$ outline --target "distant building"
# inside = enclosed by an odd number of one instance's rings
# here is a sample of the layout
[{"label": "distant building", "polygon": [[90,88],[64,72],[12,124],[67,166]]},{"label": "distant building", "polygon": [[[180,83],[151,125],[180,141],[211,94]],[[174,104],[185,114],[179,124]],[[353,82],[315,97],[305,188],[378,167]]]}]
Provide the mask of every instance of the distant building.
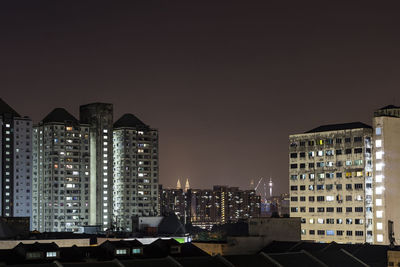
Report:
[{"label": "distant building", "polygon": [[79,226],[88,225],[90,216],[89,211],[91,203],[89,191],[90,179],[89,130],[89,125],[80,123],[75,117],[62,108],[56,108],[45,117],[39,124],[34,127],[33,145],[33,169],[32,192],[33,213],[32,216],[32,227],[34,230],[50,232],[70,231],[74,232],[79,230]]},{"label": "distant building", "polygon": [[290,217],[301,217],[302,223],[301,232],[303,240],[313,240],[319,242],[329,242],[356,243],[373,242],[372,166],[372,127],[361,122],[330,125],[324,125],[301,134],[289,135],[289,145]]},{"label": "distant building", "polygon": [[260,196],[256,195],[255,190],[241,190],[237,187],[219,186],[214,186],[213,190],[207,189],[188,189],[186,193],[183,189],[162,189],[160,196],[161,205],[163,213],[173,212],[183,221],[190,222],[195,226],[206,228],[210,228],[216,224],[222,224],[230,222],[234,223],[242,219],[246,219],[260,216]]},{"label": "distant building", "polygon": [[132,218],[138,216],[156,216],[158,212],[158,132],[142,122],[135,116],[131,114],[126,114],[114,123],[113,137],[114,149],[113,147],[114,185],[113,199],[114,203],[114,215],[117,221],[117,226],[128,231],[132,231]]},{"label": "distant building", "polygon": [[0,190],[0,216],[7,217],[31,217],[31,193],[32,171],[32,121],[27,117],[23,117],[0,98],[0,151],[1,155],[0,160],[0,181],[1,185]]},{"label": "distant building", "polygon": [[264,217],[269,217],[274,215],[278,215],[280,217],[288,216],[290,214],[289,209],[290,211],[290,200],[289,202],[290,197],[288,193],[284,193],[279,196],[272,196],[274,197],[267,198],[267,202],[261,204],[262,208],[261,215]]},{"label": "distant building", "polygon": [[90,212],[91,216],[90,225],[102,225],[104,230],[111,227],[115,220],[113,216],[113,160],[113,105],[105,103],[93,103],[80,106],[80,122],[90,126],[90,163],[91,167],[90,186],[90,203],[91,201]]}]

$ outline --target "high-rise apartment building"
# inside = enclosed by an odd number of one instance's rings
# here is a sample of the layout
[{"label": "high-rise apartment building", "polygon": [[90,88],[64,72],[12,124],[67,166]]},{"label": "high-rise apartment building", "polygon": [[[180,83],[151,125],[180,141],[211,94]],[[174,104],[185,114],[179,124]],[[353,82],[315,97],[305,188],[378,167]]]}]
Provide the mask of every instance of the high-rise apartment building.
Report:
[{"label": "high-rise apartment building", "polygon": [[1,99],[0,100],[0,189],[0,216],[11,217],[31,217],[31,182],[32,170],[31,172],[32,162],[31,152],[32,146],[32,121],[27,117],[20,116],[17,112]]},{"label": "high-rise apartment building", "polygon": [[375,111],[373,120],[374,152],[374,217],[374,243],[379,244],[390,244],[389,231],[389,221],[394,222],[394,231],[396,240],[400,239],[400,210],[399,206],[400,180],[400,107],[390,105]]},{"label": "high-rise apartment building", "polygon": [[290,135],[289,140],[290,217],[301,217],[302,223],[302,239],[320,242],[362,243],[367,242],[373,242],[373,218],[372,143],[372,127],[361,122],[321,126],[302,134]]},{"label": "high-rise apartment building", "polygon": [[128,230],[132,230],[132,217],[137,216],[156,216],[159,210],[158,195],[158,131],[149,127],[132,114],[126,114],[114,123],[113,137],[114,187],[113,199],[114,203],[114,214],[118,227]]},{"label": "high-rise apartment building", "polygon": [[73,116],[64,109],[60,108],[56,108],[43,119],[38,125],[34,127],[33,142],[33,166],[32,199],[33,210],[32,215],[32,229],[41,231],[50,232],[69,231],[73,232],[78,230],[80,226],[88,225],[90,216],[89,212],[89,208],[91,204],[90,195],[90,162],[89,125],[82,124]]},{"label": "high-rise apartment building", "polygon": [[113,143],[113,105],[104,103],[91,103],[80,107],[80,119],[81,123],[90,125],[90,164],[91,168],[90,173],[90,222],[91,225],[102,225],[104,231],[110,227],[116,221],[112,214],[113,210]]}]

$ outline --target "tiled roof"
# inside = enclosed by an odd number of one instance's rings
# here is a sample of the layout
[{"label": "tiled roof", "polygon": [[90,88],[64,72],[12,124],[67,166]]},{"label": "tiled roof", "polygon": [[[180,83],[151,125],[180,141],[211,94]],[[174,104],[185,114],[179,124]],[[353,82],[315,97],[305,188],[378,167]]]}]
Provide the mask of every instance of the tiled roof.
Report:
[{"label": "tiled roof", "polygon": [[56,108],[48,114],[42,121],[42,123],[46,123],[55,122],[63,123],[68,121],[69,122],[78,123],[78,121],[76,118],[63,108]]},{"label": "tiled roof", "polygon": [[313,129],[306,132],[304,133],[314,133],[319,132],[332,131],[345,130],[352,129],[365,128],[372,129],[372,127],[368,125],[361,122],[353,122],[349,123],[337,124],[323,125]]}]

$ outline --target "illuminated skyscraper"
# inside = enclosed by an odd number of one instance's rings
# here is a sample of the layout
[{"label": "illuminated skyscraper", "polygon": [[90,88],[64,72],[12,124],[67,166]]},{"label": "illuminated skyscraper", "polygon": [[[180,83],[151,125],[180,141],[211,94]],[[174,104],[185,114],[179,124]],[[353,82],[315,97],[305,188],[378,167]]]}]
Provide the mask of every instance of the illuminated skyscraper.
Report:
[{"label": "illuminated skyscraper", "polygon": [[90,173],[90,201],[92,204],[90,207],[90,225],[102,225],[104,231],[114,223],[115,219],[112,214],[113,210],[113,137],[113,105],[104,103],[92,103],[80,107],[80,119],[81,123],[90,125],[90,164],[91,168]]},{"label": "illuminated skyscraper", "polygon": [[131,114],[126,114],[114,123],[113,139],[114,145],[113,151],[114,157],[114,216],[116,217],[117,227],[121,227],[125,230],[131,230],[132,216],[156,216],[159,210],[158,203],[158,132],[142,122],[135,116]]},{"label": "illuminated skyscraper", "polygon": [[80,124],[78,120],[64,109],[60,108],[56,108],[43,119],[34,129],[33,140],[34,144],[33,149],[33,170],[32,193],[33,212],[32,217],[32,229],[36,230],[50,232],[69,231],[77,231],[81,225],[88,225],[89,221],[89,209],[90,205],[89,190],[90,165],[89,148],[89,125]]}]

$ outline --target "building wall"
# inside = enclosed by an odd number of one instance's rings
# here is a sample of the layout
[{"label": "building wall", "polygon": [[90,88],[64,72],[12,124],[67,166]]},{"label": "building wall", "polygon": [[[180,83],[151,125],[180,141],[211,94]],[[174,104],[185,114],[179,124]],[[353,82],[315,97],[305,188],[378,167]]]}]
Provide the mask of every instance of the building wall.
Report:
[{"label": "building wall", "polygon": [[400,229],[400,210],[398,206],[400,187],[400,144],[399,140],[400,134],[400,118],[385,116],[373,118],[374,134],[374,191],[374,228],[375,230],[374,243],[379,244],[389,244],[388,231],[388,220],[394,221],[394,231],[396,240],[400,240],[400,232],[397,230]]},{"label": "building wall", "polygon": [[113,195],[114,205],[114,215],[118,221],[117,227],[121,227],[128,231],[132,230],[132,218],[136,216],[156,216],[158,212],[158,136],[157,130],[151,129],[139,129],[123,128],[121,129],[114,129],[113,137],[114,149],[113,147],[114,160],[114,191]]},{"label": "building wall", "polygon": [[34,128],[33,167],[32,200],[33,209],[32,216],[32,227],[34,230],[50,232],[67,231],[78,231],[80,225],[88,225],[89,221],[89,208],[90,204],[89,193],[90,176],[89,135],[89,129],[88,125],[80,125],[67,123],[48,123],[39,125]]},{"label": "building wall", "polygon": [[290,217],[302,217],[302,239],[320,242],[330,242],[357,243],[372,242],[373,233],[372,220],[372,151],[371,142],[372,130],[368,128],[353,129],[291,135],[289,139],[289,169]]},{"label": "building wall", "polygon": [[113,105],[104,103],[92,103],[80,107],[80,122],[90,125],[90,135],[91,149],[90,154],[91,168],[90,185],[91,183],[90,193],[90,197],[93,204],[90,208],[91,219],[90,224],[93,225],[102,225],[104,231],[111,226],[115,220],[115,219],[112,213],[113,211],[112,191],[113,187]]},{"label": "building wall", "polygon": [[31,156],[32,136],[32,121],[28,118],[18,117],[12,114],[4,114],[0,116],[0,151],[1,155],[0,166],[0,194],[1,198],[0,203],[0,215],[8,217],[31,217],[31,173],[32,160]]},{"label": "building wall", "polygon": [[267,236],[270,240],[283,241],[301,241],[301,218],[252,218],[248,220],[249,228],[249,236]]}]

